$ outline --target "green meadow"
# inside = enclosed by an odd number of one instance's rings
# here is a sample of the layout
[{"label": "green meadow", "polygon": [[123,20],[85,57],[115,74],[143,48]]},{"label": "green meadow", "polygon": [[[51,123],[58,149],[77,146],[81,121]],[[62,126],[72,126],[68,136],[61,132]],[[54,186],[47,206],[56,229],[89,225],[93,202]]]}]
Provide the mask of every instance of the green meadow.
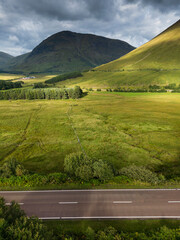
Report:
[{"label": "green meadow", "polygon": [[180,138],[180,94],[172,93],[125,93],[91,92],[86,96],[78,100],[24,100],[8,101],[4,100],[0,101],[0,164],[14,157],[20,162],[30,171],[38,173],[47,173],[63,171],[63,164],[65,156],[70,153],[82,151],[81,147],[77,139],[77,135],[86,154],[90,157],[106,160],[113,165],[116,170],[120,169],[125,166],[129,166],[133,164],[140,166],[145,166],[157,172],[161,172],[166,176],[179,175]]}]

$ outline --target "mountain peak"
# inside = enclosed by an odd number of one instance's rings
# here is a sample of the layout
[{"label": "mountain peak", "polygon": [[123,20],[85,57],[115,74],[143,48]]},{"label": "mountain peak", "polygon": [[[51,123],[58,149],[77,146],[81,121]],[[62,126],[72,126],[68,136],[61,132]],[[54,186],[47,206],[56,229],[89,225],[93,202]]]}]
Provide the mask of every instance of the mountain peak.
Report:
[{"label": "mountain peak", "polygon": [[108,62],[118,58],[135,49],[134,47],[123,41],[110,39],[104,37],[98,36],[91,34],[85,34],[68,31],[63,31],[55,34],[49,37],[43,41],[35,48],[19,66],[16,66],[16,70],[22,70],[29,72],[57,72],[61,73],[86,70]]}]

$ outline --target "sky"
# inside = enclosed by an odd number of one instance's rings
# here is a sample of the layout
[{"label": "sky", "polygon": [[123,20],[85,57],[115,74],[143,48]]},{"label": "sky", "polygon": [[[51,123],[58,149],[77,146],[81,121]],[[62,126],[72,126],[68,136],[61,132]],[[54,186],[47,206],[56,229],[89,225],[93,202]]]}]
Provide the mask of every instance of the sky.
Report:
[{"label": "sky", "polygon": [[180,19],[180,0],[0,0],[0,51],[8,53],[14,56],[29,52],[42,41],[53,34],[64,30],[68,30],[81,33],[89,33],[116,39],[123,40],[136,47],[140,46],[151,39],[174,23]]}]

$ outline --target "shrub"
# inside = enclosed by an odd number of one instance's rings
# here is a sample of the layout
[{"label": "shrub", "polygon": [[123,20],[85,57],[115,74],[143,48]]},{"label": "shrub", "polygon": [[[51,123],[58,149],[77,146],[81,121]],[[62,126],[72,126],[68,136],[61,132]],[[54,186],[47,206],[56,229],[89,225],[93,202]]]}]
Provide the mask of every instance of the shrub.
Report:
[{"label": "shrub", "polygon": [[39,88],[45,88],[49,86],[43,83],[39,82],[38,83],[34,83],[33,89],[34,87],[34,89]]},{"label": "shrub", "polygon": [[101,91],[101,89],[97,89],[97,91]]},{"label": "shrub", "polygon": [[113,176],[113,172],[111,167],[107,163],[102,160],[97,160],[99,161],[95,161],[93,164],[93,173],[94,177],[100,179],[102,181],[106,181],[112,178]]},{"label": "shrub", "polygon": [[139,180],[137,181],[147,182],[153,184],[158,184],[160,181],[156,173],[154,173],[151,171],[145,168],[146,167],[132,165],[132,166],[122,168],[119,172],[119,174],[127,177],[133,180]]},{"label": "shrub", "polygon": [[65,172],[66,172],[72,176],[79,178],[82,180],[88,181],[91,179],[96,178],[100,180],[101,181],[105,181],[111,179],[113,176],[113,172],[111,166],[106,163],[106,162],[102,160],[98,160],[90,159],[84,156],[84,154],[80,153],[73,153],[67,156],[66,157],[64,163],[64,168]]},{"label": "shrub", "polygon": [[16,159],[11,159],[11,160],[4,163],[0,170],[0,173],[1,177],[19,176],[20,176],[24,175],[28,173],[21,164],[18,163]]}]

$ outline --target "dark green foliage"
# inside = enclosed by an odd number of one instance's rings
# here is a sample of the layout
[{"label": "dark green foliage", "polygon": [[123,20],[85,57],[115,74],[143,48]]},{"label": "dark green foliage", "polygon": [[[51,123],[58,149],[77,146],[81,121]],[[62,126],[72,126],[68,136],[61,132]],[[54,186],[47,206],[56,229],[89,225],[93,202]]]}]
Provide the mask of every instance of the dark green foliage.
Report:
[{"label": "dark green foliage", "polygon": [[15,88],[21,88],[22,86],[21,85],[21,81],[15,82],[11,82],[3,80],[0,80],[0,90],[3,90]]},{"label": "dark green foliage", "polygon": [[112,169],[106,162],[102,160],[97,160],[99,161],[95,161],[93,164],[93,173],[94,177],[100,179],[101,181],[105,181],[109,179],[112,179],[113,175],[113,173]]},{"label": "dark green foliage", "polygon": [[[70,228],[70,226],[72,226],[72,223],[66,222],[66,225],[71,225],[67,227],[68,230],[65,231],[65,230],[60,223],[59,225],[60,227],[54,231],[56,239],[74,239],[97,240],[179,240],[180,238],[180,229],[175,227],[171,229],[172,228],[169,228],[165,225],[161,224],[162,227],[158,228],[158,227],[151,229],[148,231],[144,229],[138,229],[137,231],[135,227],[133,230],[131,230],[125,229],[125,226],[129,227],[129,225],[131,225],[130,221],[125,224],[124,229],[125,231],[120,230],[120,227],[116,227],[119,225],[123,226],[123,222],[118,224],[114,227],[111,226],[106,221],[106,223],[101,221],[103,223],[98,222],[92,223],[93,227],[88,226],[90,227],[83,228],[86,223],[84,224],[80,223],[75,225],[77,226],[75,227]],[[51,227],[52,223],[48,223],[49,226],[51,230]],[[139,226],[143,224],[139,222]],[[77,229],[77,227],[81,228],[81,230]],[[96,224],[101,227],[99,227],[95,226]],[[104,226],[105,224],[106,228],[101,226]],[[134,226],[136,227],[136,223]],[[65,226],[64,223],[63,226]]]},{"label": "dark green foliage", "polygon": [[0,100],[9,100],[26,99],[30,100],[37,99],[67,99],[71,98],[75,99],[80,98],[82,97],[83,93],[80,87],[76,86],[75,88],[67,89],[53,88],[43,89],[39,88],[35,89],[18,89],[14,90],[2,91],[0,93]]},{"label": "dark green foliage", "polygon": [[37,82],[39,83],[34,83],[33,89],[34,88],[45,88],[49,86],[41,82]]},{"label": "dark green foliage", "polygon": [[3,165],[0,169],[0,177],[3,177],[8,178],[12,176],[20,176],[24,175],[28,173],[27,170],[23,169],[25,168],[17,162],[16,159],[12,159],[9,161],[4,163]]},{"label": "dark green foliage", "polygon": [[1,240],[20,240],[24,239],[31,240],[50,240],[54,239],[51,231],[47,230],[47,228],[43,225],[41,221],[36,218],[27,218],[23,210],[21,210],[19,205],[17,203],[13,202],[12,202],[10,206],[6,206],[3,198],[0,198],[0,218],[1,222],[0,237]]},{"label": "dark green foliage", "polygon": [[105,90],[108,92],[112,92],[112,89],[109,88]]},{"label": "dark green foliage", "polygon": [[101,181],[106,181],[113,178],[113,172],[111,167],[109,164],[102,160],[98,160],[92,159],[89,158],[84,156],[84,154],[80,153],[73,153],[67,156],[66,157],[64,163],[64,168],[65,172],[66,172],[72,176],[76,177],[82,180],[88,181],[91,179],[96,178],[100,180]]},{"label": "dark green foliage", "polygon": [[83,76],[81,72],[74,72],[70,73],[59,75],[50,79],[45,81],[45,83],[52,84],[62,81],[69,79],[78,78],[76,77],[81,77]]},{"label": "dark green foliage", "polygon": [[97,89],[97,91],[101,91],[101,89]]},{"label": "dark green foliage", "polygon": [[153,184],[157,184],[162,182],[163,178],[164,177],[158,178],[157,174],[145,168],[146,167],[132,165],[132,166],[122,168],[119,172],[119,175],[122,175],[128,177],[130,179],[139,181],[143,182],[147,182]]},{"label": "dark green foliage", "polygon": [[0,186],[19,187],[25,187],[23,186],[30,187],[37,187],[48,185],[58,185],[64,183],[68,181],[68,178],[66,174],[62,173],[50,173],[52,174],[45,175],[31,174],[31,175],[29,174],[18,176],[11,175],[10,177],[0,177]]},{"label": "dark green foliage", "polygon": [[[158,93],[163,92],[167,92],[167,90],[172,90],[174,92],[180,92],[180,84],[178,87],[174,82],[173,84],[165,85],[167,86],[154,85],[150,85],[147,87],[144,86],[140,87],[132,87],[134,86],[128,87],[120,87],[113,89],[113,92],[160,92]],[[112,89],[106,89],[106,91],[112,92]]]}]

